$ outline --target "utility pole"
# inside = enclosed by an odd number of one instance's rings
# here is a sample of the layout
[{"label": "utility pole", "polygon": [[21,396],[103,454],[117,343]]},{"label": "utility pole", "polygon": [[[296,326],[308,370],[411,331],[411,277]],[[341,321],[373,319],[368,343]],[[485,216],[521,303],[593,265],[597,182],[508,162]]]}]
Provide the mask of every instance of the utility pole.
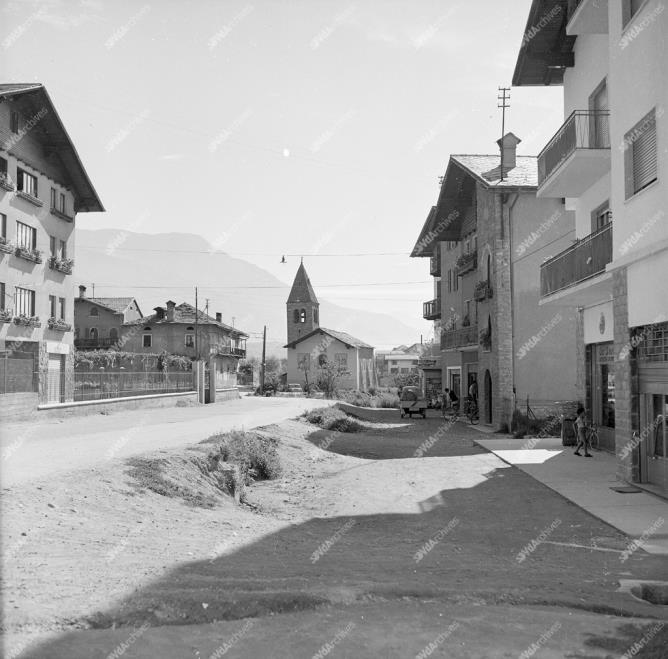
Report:
[{"label": "utility pole", "polygon": [[[501,139],[503,140],[505,133],[505,123],[506,109],[510,107],[510,88],[499,87],[498,103],[497,106],[502,109],[502,130]],[[504,181],[504,153],[503,144],[502,142],[501,151],[501,181]]]},{"label": "utility pole", "polygon": [[198,289],[199,288],[195,287],[195,347],[196,359],[199,360],[199,353],[198,330]]},{"label": "utility pole", "polygon": [[95,295],[95,283],[92,283],[92,296],[94,299]]},{"label": "utility pole", "polygon": [[209,298],[205,298],[205,312],[208,316],[209,310]]},{"label": "utility pole", "polygon": [[260,390],[262,395],[264,395],[265,375],[266,346],[266,325],[264,326],[263,335],[262,360],[261,365],[261,373]]}]

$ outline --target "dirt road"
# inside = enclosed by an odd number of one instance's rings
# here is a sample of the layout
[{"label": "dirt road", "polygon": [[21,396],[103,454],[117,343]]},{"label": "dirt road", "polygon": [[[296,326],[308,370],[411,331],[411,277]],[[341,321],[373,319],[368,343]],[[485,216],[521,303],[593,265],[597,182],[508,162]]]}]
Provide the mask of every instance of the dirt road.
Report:
[{"label": "dirt road", "polygon": [[[460,424],[445,427],[439,418],[401,422],[389,412],[384,426],[356,436],[317,432],[302,422],[287,422],[265,431],[278,439],[286,473],[280,480],[255,484],[249,491],[250,507],[235,507],[224,501],[212,509],[194,508],[180,500],[138,490],[123,461],[113,460],[100,469],[67,473],[55,489],[43,481],[15,486],[6,493],[3,522],[10,552],[5,551],[7,654],[22,649],[25,658],[158,657],[172,658],[269,657],[519,657],[618,657],[635,643],[643,643],[643,652],[634,656],[662,657],[667,612],[620,591],[621,578],[668,579],[666,561],[637,551],[625,562],[619,560],[627,539],[519,471],[473,445],[474,430]],[[163,450],[159,455],[168,460],[183,453]]]}]

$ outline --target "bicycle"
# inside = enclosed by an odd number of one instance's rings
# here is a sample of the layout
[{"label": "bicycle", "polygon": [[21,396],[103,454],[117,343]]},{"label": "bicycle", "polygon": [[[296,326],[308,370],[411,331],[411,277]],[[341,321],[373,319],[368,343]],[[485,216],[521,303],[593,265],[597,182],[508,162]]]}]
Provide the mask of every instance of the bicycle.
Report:
[{"label": "bicycle", "polygon": [[464,412],[467,416],[472,426],[479,422],[479,411],[478,406],[475,400],[471,398],[466,398],[464,406]]}]

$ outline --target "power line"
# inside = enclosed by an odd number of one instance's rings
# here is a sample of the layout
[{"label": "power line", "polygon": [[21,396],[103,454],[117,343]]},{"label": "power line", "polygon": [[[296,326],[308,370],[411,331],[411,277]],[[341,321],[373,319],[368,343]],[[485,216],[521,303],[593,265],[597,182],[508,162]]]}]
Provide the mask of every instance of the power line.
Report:
[{"label": "power line", "polygon": [[[433,282],[430,281],[404,281],[402,282],[378,282],[329,284],[319,285],[318,288],[339,288],[354,287],[379,286],[427,285]],[[185,285],[177,286],[168,284],[152,285],[141,285],[129,284],[125,285],[105,284],[96,283],[96,287],[101,288],[121,288],[125,289],[129,287],[133,289],[190,289],[193,287]],[[264,289],[283,289],[290,288],[290,284],[283,284],[281,285],[238,286],[218,286],[200,285],[199,288],[209,290],[241,290]]]},{"label": "power line", "polygon": [[163,253],[199,254],[222,255],[233,257],[244,256],[258,256],[277,257],[284,256],[297,258],[302,257],[358,257],[381,256],[409,256],[409,252],[377,252],[355,253],[302,253],[298,254],[276,253],[237,253],[225,252],[221,250],[186,250],[143,248],[131,248],[102,246],[78,245],[76,249],[109,250],[110,252],[119,251],[148,252]]}]

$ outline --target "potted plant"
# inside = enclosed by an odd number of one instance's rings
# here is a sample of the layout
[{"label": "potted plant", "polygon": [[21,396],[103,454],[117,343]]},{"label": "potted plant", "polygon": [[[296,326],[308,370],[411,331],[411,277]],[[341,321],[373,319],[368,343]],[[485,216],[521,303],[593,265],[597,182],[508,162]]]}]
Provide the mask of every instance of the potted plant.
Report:
[{"label": "potted plant", "polygon": [[19,326],[34,327],[40,327],[41,324],[38,316],[28,316],[24,314],[20,314],[13,318],[14,324]]},{"label": "potted plant", "polygon": [[66,274],[71,274],[74,264],[74,260],[66,258],[59,258],[56,256],[51,256],[49,259],[49,268],[62,272]]},{"label": "potted plant", "polygon": [[52,330],[65,332],[71,330],[71,325],[62,319],[58,319],[54,317],[50,317],[47,322],[49,330]]},{"label": "potted plant", "polygon": [[33,248],[28,248],[21,246],[17,246],[15,249],[15,255],[30,261],[37,263],[42,263],[41,251],[37,249]]},{"label": "potted plant", "polygon": [[13,315],[11,310],[7,309],[4,309],[0,310],[0,323],[7,323],[11,322]]}]

